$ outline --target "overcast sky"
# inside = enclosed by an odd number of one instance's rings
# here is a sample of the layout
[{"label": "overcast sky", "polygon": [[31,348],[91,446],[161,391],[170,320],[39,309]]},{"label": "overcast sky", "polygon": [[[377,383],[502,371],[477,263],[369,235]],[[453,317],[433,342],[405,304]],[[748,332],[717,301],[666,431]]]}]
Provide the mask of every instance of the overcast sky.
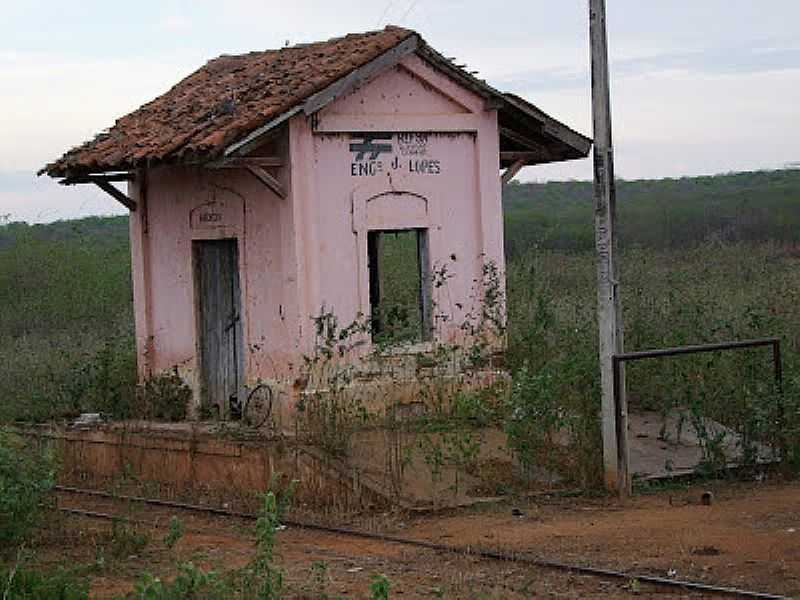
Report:
[{"label": "overcast sky", "polygon": [[[44,178],[36,179],[33,172],[63,152],[113,124],[114,120],[148,101],[215,56],[277,47],[378,28],[390,22],[418,30],[433,47],[468,64],[496,87],[523,95],[542,109],[584,133],[591,135],[587,0],[389,0],[322,2],[318,0],[231,0],[219,1],[143,0],[131,3],[85,0],[80,2],[0,0],[0,214],[19,220],[46,221],[83,215],[122,212],[113,200],[87,186],[63,188]],[[629,179],[668,177],[781,167],[800,160],[800,2],[796,0],[607,0],[612,78],[612,98],[618,176]],[[523,170],[521,180],[591,178],[589,160]]]}]

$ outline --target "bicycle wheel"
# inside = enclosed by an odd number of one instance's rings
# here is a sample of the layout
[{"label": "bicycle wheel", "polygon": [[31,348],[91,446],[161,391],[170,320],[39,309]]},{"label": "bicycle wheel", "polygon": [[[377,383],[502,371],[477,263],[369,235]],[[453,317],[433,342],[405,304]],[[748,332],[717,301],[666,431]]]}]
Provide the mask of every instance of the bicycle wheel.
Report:
[{"label": "bicycle wheel", "polygon": [[244,413],[245,422],[254,427],[259,428],[267,422],[271,414],[273,399],[273,391],[267,384],[259,384],[249,393]]}]

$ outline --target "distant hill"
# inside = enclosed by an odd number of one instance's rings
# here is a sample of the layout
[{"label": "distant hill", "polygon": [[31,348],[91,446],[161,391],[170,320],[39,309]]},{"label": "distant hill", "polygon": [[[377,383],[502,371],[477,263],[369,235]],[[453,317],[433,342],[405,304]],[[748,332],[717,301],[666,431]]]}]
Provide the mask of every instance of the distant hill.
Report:
[{"label": "distant hill", "polygon": [[[713,241],[740,242],[762,242],[768,240],[790,243],[800,242],[800,170],[777,170],[692,178],[628,181],[617,181],[618,223],[621,244],[662,248],[678,248]],[[513,183],[504,188],[504,206],[506,217],[506,246],[510,256],[517,255],[532,245],[555,249],[578,251],[591,249],[594,243],[591,182]]]},{"label": "distant hill", "polygon": [[52,223],[30,225],[23,222],[14,222],[0,226],[0,251],[8,248],[16,242],[21,240],[39,242],[73,241],[82,240],[90,243],[113,244],[128,244],[128,216],[115,216],[113,217],[91,217],[73,220],[56,221]]},{"label": "distant hill", "polygon": [[[756,243],[771,240],[786,243],[800,243],[800,170],[788,169],[691,178],[627,181],[618,181],[618,223],[622,245],[661,248],[676,248],[716,241]],[[507,252],[512,259],[532,247],[584,252],[593,248],[592,183],[587,181],[540,183],[512,183],[503,189]],[[128,245],[128,217],[96,217],[38,225],[13,223],[0,227],[0,250],[6,249],[18,239],[41,241],[81,241],[91,244]]]}]

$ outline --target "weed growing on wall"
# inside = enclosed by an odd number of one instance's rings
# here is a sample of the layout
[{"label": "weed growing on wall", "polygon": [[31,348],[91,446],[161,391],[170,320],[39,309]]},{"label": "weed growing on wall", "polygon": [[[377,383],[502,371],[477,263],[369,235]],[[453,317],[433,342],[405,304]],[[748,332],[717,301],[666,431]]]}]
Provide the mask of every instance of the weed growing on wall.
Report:
[{"label": "weed growing on wall", "polygon": [[[443,470],[456,471],[456,477],[449,487],[456,494],[460,488],[460,471],[475,470],[483,439],[481,428],[497,425],[504,387],[493,374],[492,361],[505,333],[502,279],[496,266],[488,262],[470,300],[473,306],[459,326],[455,326],[447,310],[434,310],[439,323],[453,325],[450,330],[458,334],[450,341],[437,340],[421,348],[401,342],[373,344],[370,349],[370,323],[361,317],[346,326],[341,326],[337,317],[329,311],[323,311],[314,320],[316,339],[314,354],[305,359],[305,370],[301,379],[304,390],[298,405],[297,431],[299,437],[338,457],[348,457],[357,433],[374,424],[383,431],[387,442],[387,476],[399,495],[405,469],[417,454],[429,473],[436,493],[441,486]],[[445,288],[452,275],[451,266],[435,267],[434,285]]]},{"label": "weed growing on wall", "polygon": [[345,327],[340,326],[338,319],[332,312],[324,309],[313,319],[315,330],[315,343],[313,355],[304,356],[304,369],[300,379],[301,397],[297,405],[297,430],[303,438],[318,446],[333,456],[345,456],[348,452],[352,433],[366,422],[369,416],[359,395],[353,392],[351,385],[358,375],[356,366],[349,361],[354,352],[366,344],[365,336],[369,330],[369,323],[361,316]]},{"label": "weed growing on wall", "polygon": [[178,374],[177,370],[170,373],[164,373],[151,377],[137,388],[136,406],[133,414],[139,418],[177,422],[185,420],[187,415],[187,408],[192,398],[192,391]]}]

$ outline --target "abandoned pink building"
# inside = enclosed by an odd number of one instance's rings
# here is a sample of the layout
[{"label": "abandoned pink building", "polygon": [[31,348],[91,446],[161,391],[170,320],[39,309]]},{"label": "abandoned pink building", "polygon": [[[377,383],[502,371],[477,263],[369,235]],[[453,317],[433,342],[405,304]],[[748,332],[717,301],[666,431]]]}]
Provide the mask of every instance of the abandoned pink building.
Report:
[{"label": "abandoned pink building", "polygon": [[[404,324],[403,342],[410,352],[422,352],[459,334],[459,324],[475,306],[475,286],[487,264],[493,264],[502,279],[504,270],[501,186],[524,166],[587,157],[591,141],[516,96],[499,92],[436,52],[416,32],[391,26],[383,30],[275,50],[215,58],[161,96],[119,120],[108,130],[42,169],[65,184],[95,183],[129,208],[137,354],[140,379],[174,368],[193,389],[196,401],[218,406],[224,417],[231,398],[242,398],[259,384],[290,390],[306,355],[313,351],[316,334],[314,317],[332,313],[342,325],[366,317],[372,333],[363,333],[367,348],[392,326],[395,316],[379,309],[391,287],[384,272],[384,241],[405,234],[413,250],[392,259],[416,274],[417,282],[398,291],[416,297],[412,307],[400,316]],[[446,267],[446,284],[433,283],[439,271]],[[447,318],[438,318],[433,307],[447,311]],[[127,181],[127,194],[112,184]]]}]

